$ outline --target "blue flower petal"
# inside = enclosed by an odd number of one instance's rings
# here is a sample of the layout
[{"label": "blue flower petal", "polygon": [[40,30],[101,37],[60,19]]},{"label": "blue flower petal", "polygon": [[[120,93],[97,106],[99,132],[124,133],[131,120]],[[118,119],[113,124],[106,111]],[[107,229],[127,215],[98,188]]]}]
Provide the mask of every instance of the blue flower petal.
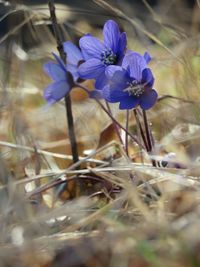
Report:
[{"label": "blue flower petal", "polygon": [[150,69],[148,68],[147,68],[143,70],[142,75],[142,83],[147,85],[148,87],[152,88],[152,87],[154,83],[154,78],[152,73]]},{"label": "blue flower petal", "polygon": [[118,102],[124,97],[129,96],[128,92],[126,91],[125,90],[128,85],[129,82],[131,81],[127,71],[121,68],[117,67],[115,69],[115,66],[109,66],[108,74],[110,75],[109,84],[109,86],[104,87],[103,90],[103,94],[107,100],[109,102],[113,103]]},{"label": "blue flower petal", "polygon": [[146,67],[147,69],[147,64],[143,56],[142,57],[139,53],[133,52],[129,52],[124,58],[122,63],[122,67],[126,69],[128,69],[129,72],[131,77],[139,82],[141,81],[142,77],[142,72]]},{"label": "blue flower petal", "polygon": [[74,82],[75,80],[76,82],[79,77],[78,71],[78,67],[74,65],[70,64],[68,64],[67,67],[68,71],[72,74]]},{"label": "blue flower petal", "polygon": [[95,87],[95,88],[99,90],[103,89],[103,88],[107,83],[108,85],[108,78],[106,76],[104,71],[102,71],[102,73],[96,78]]},{"label": "blue flower petal", "polygon": [[102,52],[105,48],[104,44],[98,39],[92,36],[85,36],[81,38],[79,42],[80,47],[85,58],[86,59],[94,58],[101,59],[101,54]]},{"label": "blue flower petal", "polygon": [[145,52],[143,56],[147,64],[152,60],[152,59],[149,53],[147,52]]},{"label": "blue flower petal", "polygon": [[118,26],[116,22],[112,20],[108,20],[104,25],[103,31],[104,39],[104,43],[106,47],[107,48],[111,48],[114,53],[117,54],[118,48],[119,50],[119,45],[120,31]]},{"label": "blue flower petal", "polygon": [[54,100],[58,101],[64,97],[68,94],[70,90],[70,86],[69,85],[66,81],[58,81],[60,82],[55,82],[53,85],[52,95],[53,99],[56,99]]},{"label": "blue flower petal", "polygon": [[141,96],[140,100],[140,104],[141,108],[145,110],[149,109],[154,106],[154,105],[156,102],[158,96],[156,91],[153,88],[152,90],[148,90]]},{"label": "blue flower petal", "polygon": [[44,94],[44,98],[51,104],[56,102],[60,100],[67,95],[68,92],[69,94],[70,88],[69,84],[65,81],[57,81],[51,84],[45,89]]},{"label": "blue flower petal", "polygon": [[110,81],[111,81],[113,85],[115,85],[123,90],[127,87],[128,87],[129,82],[132,80],[129,75],[127,71],[123,69],[121,70],[116,70],[113,75],[111,79],[110,77]]},{"label": "blue flower petal", "polygon": [[49,63],[44,64],[43,68],[47,75],[48,74],[54,81],[65,80],[66,78],[67,73],[59,64],[52,62],[47,62]]},{"label": "blue flower petal", "polygon": [[78,62],[84,59],[83,58],[83,57],[79,48],[71,42],[69,41],[63,43],[64,51],[66,53],[67,57],[67,64],[78,65]]},{"label": "blue flower petal", "polygon": [[121,95],[117,96],[115,95],[117,94],[113,93],[115,89],[116,88],[111,88],[110,85],[106,85],[101,92],[102,92],[102,95],[104,99],[110,103],[115,103],[120,101],[121,97]]},{"label": "blue flower petal", "polygon": [[102,95],[107,101],[111,103],[115,103],[121,101],[122,98],[129,96],[127,92],[124,92],[122,88],[120,87],[115,86],[117,85],[107,85],[103,88],[102,93]]},{"label": "blue flower petal", "polygon": [[66,65],[60,57],[53,52],[52,53],[58,64],[59,65],[60,65],[63,70],[66,71]]},{"label": "blue flower petal", "polygon": [[79,76],[84,79],[95,79],[105,71],[105,67],[101,61],[99,59],[93,58],[94,59],[90,59],[80,65],[78,69]]},{"label": "blue flower petal", "polygon": [[118,53],[119,60],[123,57],[127,46],[127,37],[125,32],[123,32],[120,36],[119,40],[119,44]]},{"label": "blue flower petal", "polygon": [[[81,50],[82,56],[83,56],[83,60],[87,60],[91,58],[91,56],[87,56],[89,55],[84,51],[86,50]],[[84,35],[84,37],[88,36],[93,37],[92,34],[88,33]],[[80,46],[80,41],[79,44]]]},{"label": "blue flower petal", "polygon": [[52,98],[52,90],[53,88],[51,83],[45,90],[44,89],[43,95],[46,101],[50,104],[52,104],[56,102],[56,100]]},{"label": "blue flower petal", "polygon": [[121,66],[113,65],[109,65],[111,66],[107,66],[105,70],[105,75],[106,75],[108,79],[112,79],[116,71],[123,71],[123,68]]},{"label": "blue flower petal", "polygon": [[119,109],[131,109],[136,107],[139,103],[139,98],[132,96],[127,96],[123,98],[120,101]]}]

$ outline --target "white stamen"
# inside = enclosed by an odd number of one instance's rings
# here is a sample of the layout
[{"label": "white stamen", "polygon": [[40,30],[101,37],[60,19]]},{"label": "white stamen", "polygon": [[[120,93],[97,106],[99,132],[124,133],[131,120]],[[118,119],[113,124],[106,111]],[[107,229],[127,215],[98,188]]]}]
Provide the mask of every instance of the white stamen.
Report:
[{"label": "white stamen", "polygon": [[128,92],[130,94],[128,95],[133,95],[137,97],[141,96],[144,93],[145,89],[144,90],[145,84],[140,84],[136,81],[131,81],[133,82],[128,82],[127,85],[128,85],[127,88],[124,89],[124,92]]}]

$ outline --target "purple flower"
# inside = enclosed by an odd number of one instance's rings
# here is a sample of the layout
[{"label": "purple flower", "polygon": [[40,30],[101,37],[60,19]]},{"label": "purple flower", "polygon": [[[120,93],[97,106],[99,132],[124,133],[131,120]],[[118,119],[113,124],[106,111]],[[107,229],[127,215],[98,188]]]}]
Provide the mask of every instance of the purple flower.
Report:
[{"label": "purple flower", "polygon": [[106,71],[106,75],[108,76],[110,80],[108,85],[104,86],[102,91],[102,95],[108,102],[113,103],[120,102],[119,109],[130,109],[134,108],[139,105],[145,110],[149,109],[156,103],[157,97],[157,92],[152,88],[154,83],[154,79],[153,75],[151,71],[147,65],[151,59],[150,55],[146,52],[143,56],[138,53],[132,51],[127,53],[122,62],[122,66],[109,66]]},{"label": "purple flower", "polygon": [[78,70],[78,66],[84,61],[83,56],[79,48],[71,42],[69,41],[63,43],[64,50],[67,56],[67,70],[72,74],[74,81],[77,81],[79,77]]},{"label": "purple flower", "polygon": [[79,66],[79,74],[81,78],[86,79],[96,79],[95,87],[98,89],[102,89],[107,82],[107,78],[105,74],[106,68],[111,65],[120,65],[124,56],[125,51],[127,43],[126,36],[125,32],[121,33],[117,24],[112,20],[108,20],[105,24],[103,29],[104,41],[103,42],[96,38],[90,35],[87,35],[81,38],[79,43],[84,59],[87,61]]},{"label": "purple flower", "polygon": [[56,62],[51,61],[45,64],[44,65],[44,71],[50,76],[53,81],[45,90],[44,93],[44,97],[49,104],[52,104],[60,100],[68,94],[71,89],[73,85],[73,80],[75,81],[79,78],[78,71],[78,65],[83,59],[82,55],[80,51],[73,43],[69,42],[65,42],[63,45],[65,53],[66,53],[67,57],[67,64],[65,65],[61,59],[56,55],[53,53],[54,56],[56,60]]}]

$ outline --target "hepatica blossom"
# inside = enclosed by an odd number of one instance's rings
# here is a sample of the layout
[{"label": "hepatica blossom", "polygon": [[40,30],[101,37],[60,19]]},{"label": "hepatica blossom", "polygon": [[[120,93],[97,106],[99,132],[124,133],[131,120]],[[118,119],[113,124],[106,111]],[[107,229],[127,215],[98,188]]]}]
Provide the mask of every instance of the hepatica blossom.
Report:
[{"label": "hepatica blossom", "polygon": [[[53,54],[56,60],[55,62],[51,61],[45,64],[44,65],[44,70],[50,77],[53,81],[45,90],[44,93],[44,97],[49,104],[52,104],[60,100],[68,94],[71,89],[73,85],[73,80],[76,81],[79,77],[77,70],[78,70],[78,65],[83,59],[81,52],[75,45],[70,42],[65,42],[63,45],[65,53],[67,54],[67,62],[66,66],[59,57],[54,54]],[[67,74],[71,73],[73,79],[71,79],[70,75]]]},{"label": "hepatica blossom", "polygon": [[103,42],[96,38],[90,35],[83,36],[80,40],[79,44],[84,58],[86,63],[81,64],[79,68],[79,74],[81,78],[86,79],[96,79],[95,88],[98,89],[102,89],[107,82],[107,78],[105,72],[107,67],[113,65],[120,65],[124,56],[125,51],[127,43],[126,36],[125,32],[121,33],[117,24],[112,20],[108,20],[105,24],[103,30],[104,41]]},{"label": "hepatica blossom", "polygon": [[109,102],[114,103],[119,102],[119,109],[130,109],[134,108],[139,105],[145,110],[149,109],[156,103],[157,97],[157,92],[153,89],[154,79],[153,75],[151,71],[147,65],[151,59],[148,53],[145,53],[143,56],[138,53],[134,52],[128,52],[124,58],[121,66],[109,66],[106,71],[106,75],[110,78],[109,84],[103,87],[102,96]]},{"label": "hepatica blossom", "polygon": [[103,32],[104,40],[101,41],[89,34],[86,35],[81,38],[79,43],[81,50],[69,41],[62,44],[67,55],[67,64],[64,64],[60,58],[54,54],[56,61],[54,62],[49,62],[44,65],[45,72],[50,76],[53,81],[44,91],[44,98],[51,104],[60,100],[68,94],[73,86],[75,81],[79,78],[84,79],[95,79],[95,89],[90,95],[90,97],[99,97],[104,99],[111,103],[119,102],[119,109],[131,109],[140,105],[141,108],[145,110],[150,109],[155,103],[157,99],[157,93],[153,88],[154,78],[148,64],[151,59],[150,55],[146,52],[143,56],[138,53],[131,51],[126,51],[127,41],[125,32],[121,33],[117,24],[113,20],[109,20],[104,24]]}]

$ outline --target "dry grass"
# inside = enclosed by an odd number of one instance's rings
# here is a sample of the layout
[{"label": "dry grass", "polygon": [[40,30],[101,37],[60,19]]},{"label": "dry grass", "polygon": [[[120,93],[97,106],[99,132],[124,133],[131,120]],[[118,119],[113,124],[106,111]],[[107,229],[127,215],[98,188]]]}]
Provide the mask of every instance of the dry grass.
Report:
[{"label": "dry grass", "polygon": [[[88,99],[79,89],[74,90],[72,95],[78,146],[81,157],[79,163],[73,166],[68,137],[64,106],[62,102],[56,104],[52,107],[47,107],[42,97],[43,89],[49,81],[42,70],[42,63],[51,57],[50,52],[55,50],[55,43],[49,27],[47,7],[40,8],[18,5],[10,7],[11,13],[21,15],[8,18],[9,30],[0,37],[1,100],[0,105],[0,146],[1,150],[0,165],[0,266],[24,266],[81,267],[85,266],[136,267],[200,267],[200,179],[199,153],[200,149],[200,125],[199,90],[200,86],[199,15],[199,6],[197,1],[193,9],[186,8],[181,1],[162,6],[153,9],[144,1],[143,11],[146,10],[148,24],[142,21],[136,10],[130,11],[130,5],[112,5],[102,0],[94,0],[101,8],[91,10],[98,13],[97,23],[102,25],[109,15],[118,20],[129,36],[129,47],[140,52],[147,50],[153,55],[152,67],[156,80],[155,86],[160,96],[158,103],[148,115],[155,141],[155,148],[151,156],[141,151],[135,143],[129,141],[129,151],[131,160],[126,156],[115,135],[109,119],[93,100]],[[62,26],[66,39],[79,37],[81,32],[89,31],[99,35],[101,30],[82,18],[90,18],[90,6],[92,2],[88,0],[88,8],[57,6],[58,17],[62,23],[68,17],[68,23]],[[122,124],[125,120],[123,112],[118,111],[117,106],[113,106],[113,114]],[[136,121],[131,114],[130,129],[133,134],[137,133]],[[177,20],[175,8],[181,9],[184,16]],[[156,168],[151,166],[151,159],[156,159],[159,163]],[[8,16],[9,12],[0,18],[0,26]],[[25,52],[19,48],[26,43]],[[163,166],[163,161],[168,162],[167,166]],[[92,88],[92,83],[87,85]]]}]

